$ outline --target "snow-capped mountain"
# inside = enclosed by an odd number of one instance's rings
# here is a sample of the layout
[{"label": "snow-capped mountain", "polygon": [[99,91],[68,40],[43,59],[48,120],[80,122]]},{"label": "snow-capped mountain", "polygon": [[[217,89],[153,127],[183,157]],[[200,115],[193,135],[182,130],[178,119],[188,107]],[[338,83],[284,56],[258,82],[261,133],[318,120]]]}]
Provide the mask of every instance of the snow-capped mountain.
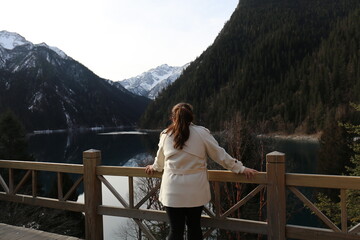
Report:
[{"label": "snow-capped mountain", "polygon": [[20,46],[26,46],[29,50],[39,46],[45,47],[50,49],[57,53],[57,54],[63,58],[68,58],[68,56],[62,51],[56,47],[48,46],[46,43],[34,44],[28,41],[22,36],[20,34],[3,30],[4,31],[0,31],[0,46],[8,50],[13,50],[15,47]]},{"label": "snow-capped mountain", "polygon": [[147,98],[138,96],[124,89],[120,89],[108,83],[108,81],[99,77],[80,63],[69,57],[61,50],[43,43],[34,45],[19,34],[0,30],[0,114],[7,109],[11,109],[22,121],[28,130],[43,129],[52,129],[81,127],[134,125],[137,121],[149,102]]},{"label": "snow-capped mountain", "polygon": [[20,35],[16,33],[12,33],[7,31],[0,31],[0,46],[4,47],[3,48],[11,50],[20,45],[24,45],[29,44],[27,45],[32,45],[32,43],[28,42],[25,38]]},{"label": "snow-capped mountain", "polygon": [[[26,69],[31,68],[36,68],[40,64],[36,55],[41,51],[46,54],[46,60],[54,65],[61,65],[64,60],[72,59],[59,49],[55,47],[48,46],[46,43],[34,44],[28,41],[22,36],[17,33],[10,32],[6,31],[0,31],[0,69],[9,71],[13,73]],[[42,51],[43,48],[50,50],[46,52]],[[53,56],[54,52],[57,55]]]},{"label": "snow-capped mountain", "polygon": [[171,84],[180,76],[183,71],[189,64],[185,64],[184,66],[179,67],[169,66],[166,64],[164,64],[141,74],[135,77],[116,82],[119,83],[128,90],[132,92],[137,95],[144,96],[151,99],[155,99],[161,90]]}]

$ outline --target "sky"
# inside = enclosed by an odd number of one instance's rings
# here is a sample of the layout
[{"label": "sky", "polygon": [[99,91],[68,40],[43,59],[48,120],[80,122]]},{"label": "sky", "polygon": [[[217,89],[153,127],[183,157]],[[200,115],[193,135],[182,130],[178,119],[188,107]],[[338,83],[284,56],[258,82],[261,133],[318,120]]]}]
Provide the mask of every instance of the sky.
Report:
[{"label": "sky", "polygon": [[163,64],[167,64],[171,66],[181,66],[194,60],[211,45],[236,8],[239,0],[30,0],[1,1],[0,29],[18,33],[34,44],[45,42],[50,46],[54,46],[62,50],[69,56],[83,64],[100,77],[116,81],[136,76],[144,72]]}]

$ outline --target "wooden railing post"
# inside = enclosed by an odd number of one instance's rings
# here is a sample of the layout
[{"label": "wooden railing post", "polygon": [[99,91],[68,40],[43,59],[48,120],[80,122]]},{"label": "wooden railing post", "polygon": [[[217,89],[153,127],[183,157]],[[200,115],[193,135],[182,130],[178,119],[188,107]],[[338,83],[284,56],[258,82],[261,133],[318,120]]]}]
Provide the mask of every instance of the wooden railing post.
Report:
[{"label": "wooden railing post", "polygon": [[286,240],[286,234],[285,230],[286,226],[286,209],[285,186],[285,154],[278,152],[273,152],[266,155],[267,166],[267,179],[268,183],[267,190],[267,210],[268,232],[268,240]]},{"label": "wooden railing post", "polygon": [[95,150],[91,149],[83,152],[84,175],[84,179],[85,207],[85,232],[86,240],[103,240],[103,217],[97,213],[98,206],[102,204],[102,196],[101,181],[97,178],[96,171],[96,166],[101,165],[101,153],[99,150]]}]

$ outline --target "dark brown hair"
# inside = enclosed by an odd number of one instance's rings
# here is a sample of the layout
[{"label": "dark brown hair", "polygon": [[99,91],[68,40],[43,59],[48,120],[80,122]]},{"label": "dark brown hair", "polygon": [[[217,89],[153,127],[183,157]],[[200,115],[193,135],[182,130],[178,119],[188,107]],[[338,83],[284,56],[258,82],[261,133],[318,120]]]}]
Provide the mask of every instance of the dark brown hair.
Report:
[{"label": "dark brown hair", "polygon": [[172,122],[168,128],[167,127],[167,132],[174,136],[174,148],[178,149],[182,149],[188,139],[190,135],[190,131],[189,127],[191,123],[193,120],[193,108],[190,104],[186,103],[177,103],[172,109],[171,116]]}]

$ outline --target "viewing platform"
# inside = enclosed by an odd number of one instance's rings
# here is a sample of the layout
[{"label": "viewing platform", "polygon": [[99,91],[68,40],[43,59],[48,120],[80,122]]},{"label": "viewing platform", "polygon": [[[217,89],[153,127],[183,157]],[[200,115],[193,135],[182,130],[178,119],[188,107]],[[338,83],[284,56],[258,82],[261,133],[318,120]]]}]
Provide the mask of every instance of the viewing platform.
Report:
[{"label": "viewing platform", "polygon": [[[208,170],[208,177],[212,187],[213,197],[210,206],[205,206],[201,222],[204,229],[204,239],[211,237],[213,233],[221,229],[233,232],[240,232],[265,236],[270,240],[301,239],[309,239],[326,240],[333,239],[342,240],[355,239],[360,240],[360,223],[350,226],[347,214],[347,190],[360,190],[360,177],[327,175],[285,173],[285,154],[277,152],[273,152],[266,155],[266,172],[261,172],[252,179],[248,179],[243,175],[221,170]],[[159,181],[155,182],[140,199],[136,196],[134,178],[148,180],[161,178],[161,172],[150,176],[145,173],[144,168],[133,167],[101,166],[101,152],[97,150],[88,150],[83,153],[83,164],[68,164],[5,160],[0,160],[0,170],[8,174],[8,179],[4,179],[0,174],[0,200],[70,211],[81,212],[85,213],[85,231],[87,240],[100,240],[104,239],[103,228],[103,215],[131,218],[147,239],[156,240],[156,232],[152,232],[143,221],[168,222],[166,213],[162,210],[148,208],[156,198],[160,186]],[[303,192],[304,188],[336,189],[339,193],[341,216],[340,224],[335,224],[323,213],[316,206]],[[287,223],[286,217],[287,197],[288,193],[298,200],[308,209],[321,220],[325,227],[293,225]],[[57,198],[49,198],[38,196],[37,191],[37,175],[39,171],[53,172],[57,173]],[[251,200],[261,194],[265,200],[263,211],[267,214],[265,220],[237,218],[234,213]],[[228,183],[243,184],[251,184],[252,189],[225,209],[221,197],[224,193],[223,186]],[[110,183],[106,178],[108,176],[125,176],[128,180],[128,196],[124,197]],[[34,239],[32,238],[12,238],[23,232],[18,228],[0,224],[0,240],[4,236],[10,236],[5,239]],[[110,206],[102,204],[102,187],[106,187],[117,199],[121,206]],[[84,203],[69,201],[70,197],[83,182],[85,199]],[[69,189],[63,192],[63,175],[68,173],[80,176]],[[32,190],[30,194],[20,194],[19,191],[27,182],[31,182],[30,186]],[[15,169],[24,170],[19,182],[15,182]],[[28,229],[23,230],[42,234],[46,233]],[[53,239],[77,239],[69,237]]]},{"label": "viewing platform", "polygon": [[9,225],[1,223],[0,224],[0,240],[82,240],[79,238],[50,233],[38,230],[21,227]]}]

